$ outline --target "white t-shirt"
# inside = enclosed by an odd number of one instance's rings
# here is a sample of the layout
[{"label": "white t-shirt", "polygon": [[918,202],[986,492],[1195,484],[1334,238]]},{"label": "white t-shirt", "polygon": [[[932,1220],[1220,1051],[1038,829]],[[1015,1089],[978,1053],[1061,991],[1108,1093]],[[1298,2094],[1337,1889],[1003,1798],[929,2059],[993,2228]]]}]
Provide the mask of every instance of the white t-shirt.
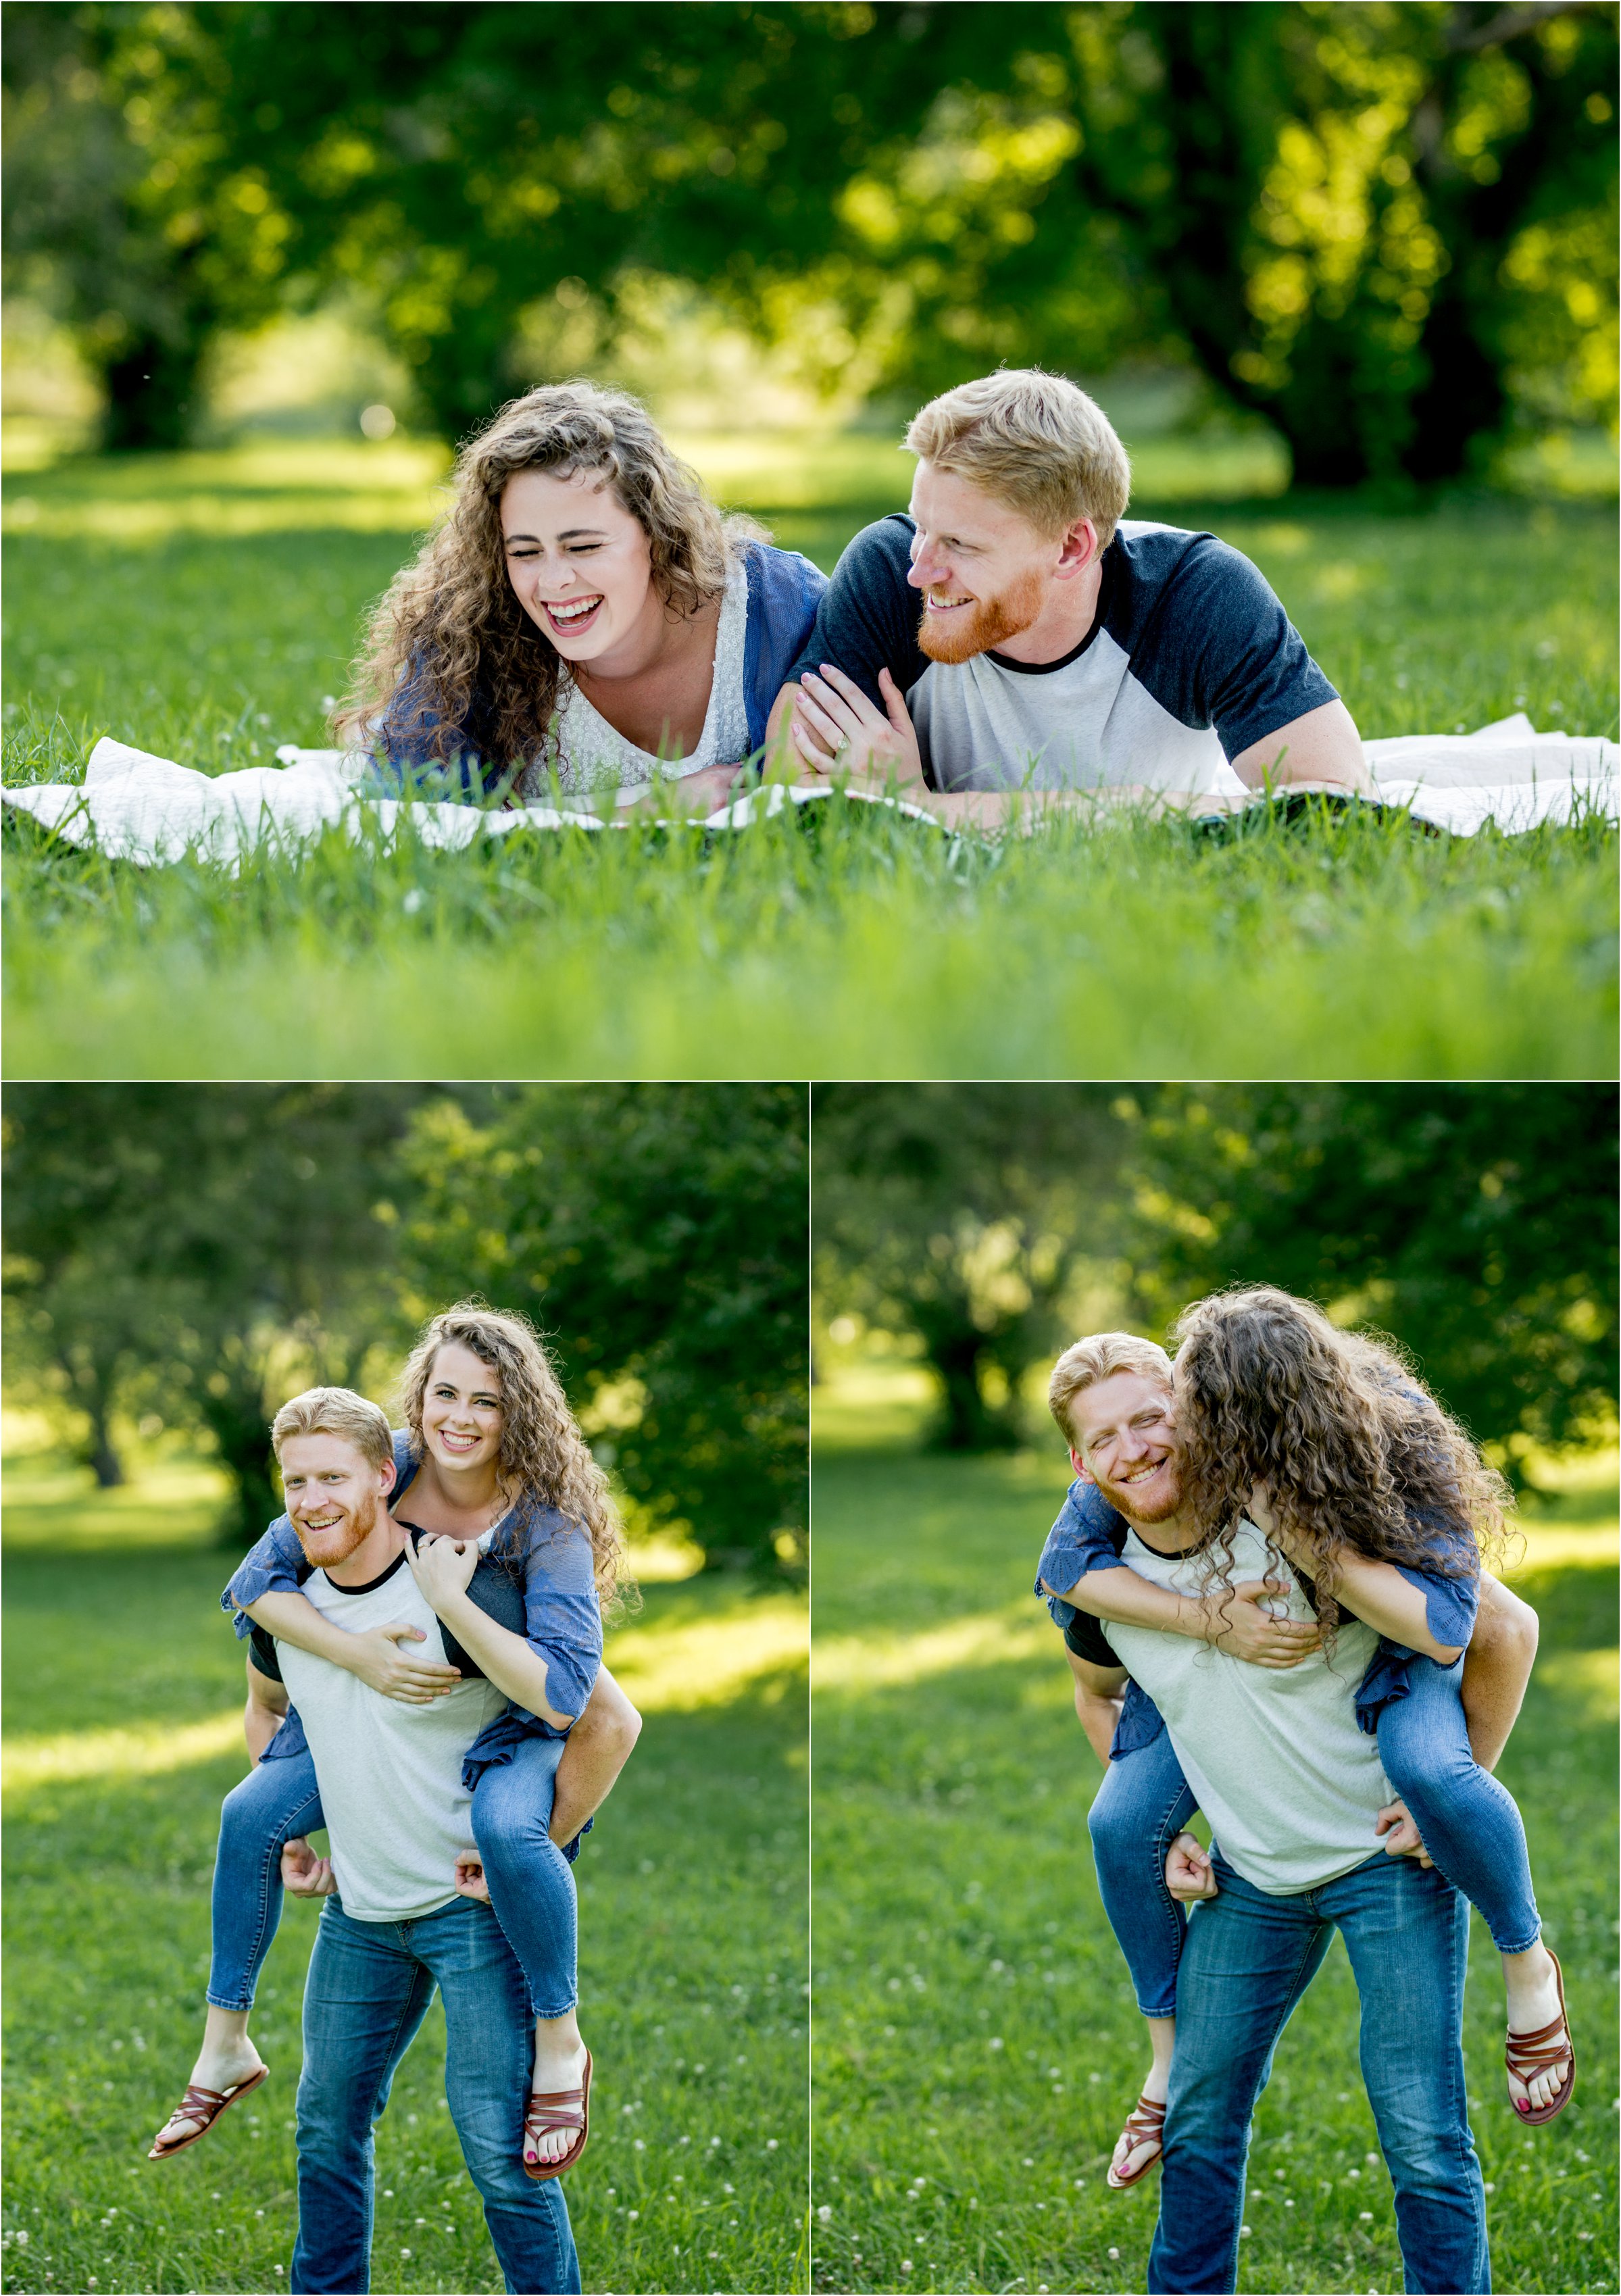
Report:
[{"label": "white t-shirt", "polygon": [[[1354,1697],[1379,1641],[1371,1628],[1342,1619],[1330,1660],[1319,1651],[1288,1670],[1259,1668],[1181,1635],[1101,1620],[1107,1642],[1160,1710],[1183,1772],[1227,1861],[1258,1890],[1277,1895],[1298,1893],[1348,1873],[1383,1849],[1373,1826],[1378,1809],[1394,1797],[1379,1764],[1377,1739],[1359,1730]],[[1232,1584],[1273,1575],[1288,1586],[1276,1605],[1294,1619],[1311,1620],[1312,1607],[1260,1532],[1246,1520],[1233,1539]],[[1157,1554],[1129,1529],[1121,1560],[1151,1582],[1195,1597],[1207,1591],[1201,1556]]]},{"label": "white t-shirt", "polygon": [[[510,1702],[489,1680],[470,1679],[425,1707],[386,1698],[327,1660],[278,1639],[277,1654],[286,1688],[304,1724],[316,1773],[344,1913],[359,1921],[399,1921],[431,1915],[454,1899],[455,1859],[474,1850],[470,1796],[462,1784],[462,1764],[475,1738]],[[344,1588],[316,1570],[301,1589],[318,1611],[346,1631],[358,1633],[399,1620],[422,1628],[427,1639],[408,1646],[427,1661],[446,1662],[438,1620],[418,1587],[403,1553],[383,1575],[362,1588]]]}]

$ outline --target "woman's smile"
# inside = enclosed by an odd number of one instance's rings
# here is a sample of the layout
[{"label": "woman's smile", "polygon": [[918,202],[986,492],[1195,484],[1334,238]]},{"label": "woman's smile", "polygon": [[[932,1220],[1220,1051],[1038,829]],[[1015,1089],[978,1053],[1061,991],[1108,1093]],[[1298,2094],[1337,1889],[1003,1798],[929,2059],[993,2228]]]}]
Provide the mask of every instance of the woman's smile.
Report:
[{"label": "woman's smile", "polygon": [[553,636],[577,639],[594,627],[599,617],[599,611],[604,603],[603,594],[599,593],[585,599],[553,602],[544,600],[538,601]]}]

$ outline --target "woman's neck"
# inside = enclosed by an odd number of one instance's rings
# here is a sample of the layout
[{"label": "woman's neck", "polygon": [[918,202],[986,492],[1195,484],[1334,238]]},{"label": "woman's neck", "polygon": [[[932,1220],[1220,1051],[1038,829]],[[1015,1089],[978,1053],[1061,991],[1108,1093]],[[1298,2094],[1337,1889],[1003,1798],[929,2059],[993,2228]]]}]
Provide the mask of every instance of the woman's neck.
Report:
[{"label": "woman's neck", "polygon": [[656,675],[687,656],[696,647],[708,646],[719,612],[719,598],[706,600],[691,616],[675,616],[650,583],[647,606],[624,638],[599,657],[573,666],[574,680],[586,691]]},{"label": "woman's neck", "polygon": [[462,1470],[448,1467],[427,1452],[399,1504],[402,1508],[416,1512],[441,1512],[449,1517],[490,1519],[503,1494],[495,1462],[490,1461]]}]

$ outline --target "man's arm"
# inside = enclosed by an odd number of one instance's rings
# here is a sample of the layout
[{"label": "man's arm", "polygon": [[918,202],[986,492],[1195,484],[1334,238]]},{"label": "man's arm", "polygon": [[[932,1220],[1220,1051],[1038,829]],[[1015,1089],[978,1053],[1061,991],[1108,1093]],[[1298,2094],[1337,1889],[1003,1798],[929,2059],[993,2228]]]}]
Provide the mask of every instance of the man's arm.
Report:
[{"label": "man's arm", "polygon": [[1087,1570],[1068,1588],[1058,1588],[1043,1579],[1044,1590],[1090,1615],[1172,1633],[1211,1644],[1250,1663],[1279,1669],[1291,1667],[1319,1646],[1321,1637],[1315,1623],[1273,1617],[1261,1605],[1283,1592],[1280,1581],[1250,1581],[1196,1599],[1155,1585],[1124,1563],[1119,1568]]},{"label": "man's arm", "polygon": [[1337,698],[1310,710],[1273,732],[1232,758],[1232,768],[1249,788],[1302,788],[1378,797],[1378,790],[1367,769],[1359,732],[1345,703]]},{"label": "man's arm", "polygon": [[247,1698],[244,1712],[244,1735],[252,1764],[257,1766],[287,1712],[290,1702],[284,1685],[260,1672],[250,1656],[246,1659]]},{"label": "man's arm", "polygon": [[587,1704],[570,1732],[556,1773],[553,1806],[549,1831],[551,1839],[561,1846],[571,1841],[603,1804],[634,1746],[641,1731],[642,1717],[605,1666],[601,1666]]},{"label": "man's arm", "polygon": [[1471,1747],[1478,1763],[1488,1772],[1494,1769],[1519,1713],[1536,1652],[1540,1626],[1535,1611],[1489,1573],[1482,1571],[1477,1625],[1465,1655],[1461,1680],[1461,1695]]},{"label": "man's arm", "polygon": [[1126,1669],[1103,1667],[1089,1662],[1067,1648],[1066,1652],[1075,1682],[1075,1705],[1083,1729],[1100,1762],[1107,1768],[1114,1733],[1119,1714],[1127,1676]]}]

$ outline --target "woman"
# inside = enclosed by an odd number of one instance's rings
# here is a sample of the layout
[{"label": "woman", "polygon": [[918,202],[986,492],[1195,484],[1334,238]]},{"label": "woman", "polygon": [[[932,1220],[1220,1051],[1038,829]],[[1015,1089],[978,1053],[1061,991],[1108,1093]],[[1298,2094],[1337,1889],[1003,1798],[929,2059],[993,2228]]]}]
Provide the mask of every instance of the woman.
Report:
[{"label": "woman", "polygon": [[768,709],[808,636],[826,579],[806,558],[776,549],[747,521],[723,518],[634,398],[581,381],[541,387],[511,402],[459,455],[449,514],[377,608],[352,696],[333,720],[345,744],[371,750],[395,786],[435,787],[466,797],[618,794],[618,803],[634,802],[658,781],[675,781],[684,810],[710,810],[724,802],[743,762],[764,748]]},{"label": "woman", "polygon": [[[1413,1644],[1382,1642],[1355,1694],[1361,1726],[1377,1734],[1383,1773],[1410,1814],[1391,1833],[1389,1849],[1417,1845],[1483,1913],[1501,1955],[1509,2006],[1508,2087],[1518,2118],[1535,2126],[1562,2110],[1575,2085],[1559,1962],[1541,1940],[1523,1829],[1515,1803],[1471,1751],[1470,1722],[1490,1762],[1496,1759],[1518,1702],[1466,1714],[1461,1649],[1471,1641],[1478,1607],[1495,1622],[1521,1606],[1481,1570],[1480,1552],[1502,1537],[1503,1487],[1462,1432],[1396,1355],[1370,1340],[1337,1330],[1314,1307],[1266,1286],[1198,1302],[1179,1321],[1171,1398],[1182,1509],[1199,1530],[1210,1589],[1200,1606],[1134,1578],[1125,1596],[1117,1517],[1091,1482],[1075,1485],[1043,1560],[1042,1583],[1072,1608],[1195,1636],[1259,1665],[1289,1666],[1332,1646],[1340,1610],[1335,1592],[1352,1556],[1392,1565],[1411,1593]],[[1196,1808],[1156,1709],[1133,1683],[1090,1822],[1101,1893],[1150,2027],[1153,2069],[1117,2146],[1108,2181],[1118,2190],[1136,2182],[1158,2157],[1174,2030],[1175,1973],[1185,1916],[1164,1885],[1165,1856]],[[1288,1563],[1316,1623],[1267,1620],[1253,1601],[1261,1587],[1231,1585],[1231,1538],[1246,1516]]]},{"label": "woman", "polygon": [[[463,1768],[479,1860],[463,1860],[446,1889],[488,1899],[525,1974],[536,2023],[536,2053],[522,2159],[530,2176],[546,2179],[573,2166],[585,2148],[592,2063],[576,2018],[576,1900],[570,1861],[550,1835],[558,1770],[572,1726],[601,1686],[602,1617],[621,1594],[625,1547],[612,1504],[545,1352],[524,1318],[467,1301],[430,1320],[401,1380],[405,1431],[394,1445],[401,1471],[388,1504],[406,1534],[410,1566],[428,1601],[467,1584],[470,1543],[505,1575],[511,1600],[470,1594],[545,1666],[544,1711],[507,1709],[472,1743]],[[323,1824],[315,1767],[297,1717],[282,1701],[286,1718],[224,1806],[213,1893],[214,1929],[206,2038],[187,2095],[148,2156],[160,2160],[198,2140],[225,2107],[265,2077],[246,2029],[257,1978],[280,1919],[282,1850]],[[256,1663],[274,1669],[273,1636],[332,1660],[405,1703],[428,1703],[478,1667],[456,1647],[460,1672],[393,1649],[387,1628],[372,1636],[350,1635],[323,1618],[299,1589],[310,1567],[285,1516],[251,1550],[221,1599],[245,1635],[253,1625]]]}]

